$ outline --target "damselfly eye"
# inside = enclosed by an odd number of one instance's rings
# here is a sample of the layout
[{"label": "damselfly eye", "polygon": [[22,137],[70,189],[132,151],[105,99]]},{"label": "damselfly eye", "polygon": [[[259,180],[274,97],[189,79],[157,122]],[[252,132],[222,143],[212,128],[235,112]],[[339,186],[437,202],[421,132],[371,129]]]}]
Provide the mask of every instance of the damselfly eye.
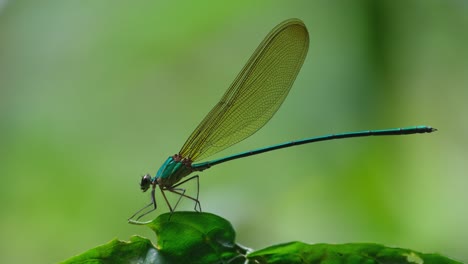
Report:
[{"label": "damselfly eye", "polygon": [[151,184],[151,175],[147,174],[143,176],[140,183],[140,187],[143,192],[146,192],[149,188]]}]

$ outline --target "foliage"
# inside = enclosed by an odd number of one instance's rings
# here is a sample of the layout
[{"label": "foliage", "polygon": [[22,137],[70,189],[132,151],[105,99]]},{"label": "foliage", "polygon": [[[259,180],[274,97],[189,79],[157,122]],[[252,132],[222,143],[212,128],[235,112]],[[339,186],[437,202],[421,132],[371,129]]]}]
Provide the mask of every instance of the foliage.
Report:
[{"label": "foliage", "polygon": [[424,254],[412,250],[397,248],[391,248],[376,244],[366,243],[355,243],[335,245],[331,244],[307,244],[300,242],[293,242],[276,245],[257,251],[253,251],[235,243],[235,232],[231,224],[226,220],[216,215],[207,213],[187,212],[178,212],[171,214],[164,214],[149,222],[130,222],[134,224],[146,225],[156,233],[158,243],[154,246],[149,239],[137,236],[132,237],[129,242],[113,240],[106,244],[99,246],[63,262],[64,263],[200,263],[249,263],[253,264],[308,263],[333,264],[338,263],[391,263],[396,264],[400,263],[429,264],[433,263],[442,264],[454,264],[458,262],[436,254]]}]

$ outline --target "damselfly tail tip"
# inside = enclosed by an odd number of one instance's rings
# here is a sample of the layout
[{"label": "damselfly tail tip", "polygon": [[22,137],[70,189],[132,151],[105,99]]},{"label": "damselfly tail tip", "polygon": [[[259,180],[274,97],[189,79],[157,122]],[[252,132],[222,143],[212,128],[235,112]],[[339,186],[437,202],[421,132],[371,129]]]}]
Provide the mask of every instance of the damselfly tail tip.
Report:
[{"label": "damselfly tail tip", "polygon": [[421,125],[423,126],[418,126],[416,127],[419,132],[422,133],[430,133],[438,131],[439,130],[430,126]]}]

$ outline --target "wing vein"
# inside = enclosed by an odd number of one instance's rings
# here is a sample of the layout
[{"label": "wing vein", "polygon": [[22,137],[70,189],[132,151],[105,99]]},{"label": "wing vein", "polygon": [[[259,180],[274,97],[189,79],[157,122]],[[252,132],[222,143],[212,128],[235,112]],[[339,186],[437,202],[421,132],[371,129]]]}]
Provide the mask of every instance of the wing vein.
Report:
[{"label": "wing vein", "polygon": [[276,112],[285,99],[305,59],[307,53],[309,42],[308,32],[303,22],[297,19],[290,19],[281,23],[272,30],[260,44],[224,95],[192,133],[179,152],[182,157],[189,158],[193,161],[201,160],[245,139],[263,127]]}]

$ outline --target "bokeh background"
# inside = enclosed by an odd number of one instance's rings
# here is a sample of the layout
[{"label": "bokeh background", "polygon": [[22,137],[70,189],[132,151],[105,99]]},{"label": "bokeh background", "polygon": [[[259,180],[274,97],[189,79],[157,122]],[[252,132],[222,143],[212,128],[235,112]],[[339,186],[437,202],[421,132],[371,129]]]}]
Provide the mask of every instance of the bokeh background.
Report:
[{"label": "bokeh background", "polygon": [[[255,249],[278,243],[296,240],[312,243],[372,242],[427,252],[437,252],[468,263],[468,174],[468,122],[468,2],[460,0],[433,1],[135,1],[4,1],[0,2],[0,216],[0,263],[50,263],[60,261],[117,237],[126,240],[135,233],[156,240],[150,229],[127,224],[126,219],[150,199],[138,189],[139,177],[148,172],[153,174],[168,156],[177,152],[192,131],[225,91],[265,35],[278,23],[290,17],[300,17],[309,29],[311,40],[308,56],[289,96],[275,117],[257,134],[215,157],[290,140],[331,133],[426,124],[439,128],[438,133],[397,137],[351,139],[301,146],[222,164],[202,173],[200,196],[204,210],[224,217],[231,221],[238,233],[238,242]],[[190,210],[193,206],[188,200],[180,208]]]}]

